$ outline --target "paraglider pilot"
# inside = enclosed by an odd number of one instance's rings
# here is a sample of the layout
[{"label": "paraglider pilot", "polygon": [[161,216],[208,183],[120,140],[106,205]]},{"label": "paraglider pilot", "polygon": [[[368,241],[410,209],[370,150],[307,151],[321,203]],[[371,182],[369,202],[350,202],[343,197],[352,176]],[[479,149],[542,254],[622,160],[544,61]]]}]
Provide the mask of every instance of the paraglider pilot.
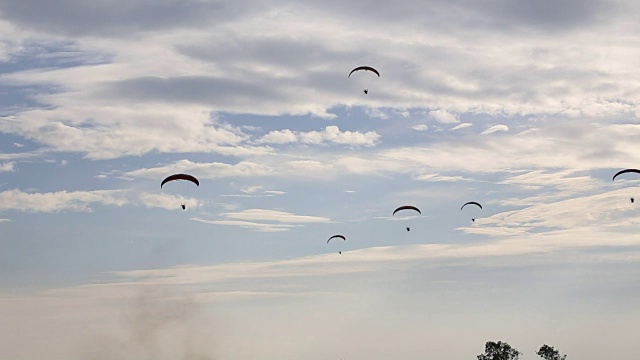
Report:
[{"label": "paraglider pilot", "polygon": [[181,204],[182,209],[185,210],[186,208],[185,204]]}]

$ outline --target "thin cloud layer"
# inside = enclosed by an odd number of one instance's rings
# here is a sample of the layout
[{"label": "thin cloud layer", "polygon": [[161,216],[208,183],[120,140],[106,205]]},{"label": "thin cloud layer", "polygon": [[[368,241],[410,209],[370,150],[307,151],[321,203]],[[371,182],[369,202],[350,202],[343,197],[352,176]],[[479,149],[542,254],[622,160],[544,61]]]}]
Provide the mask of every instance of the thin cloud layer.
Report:
[{"label": "thin cloud layer", "polygon": [[197,200],[176,196],[161,194],[138,193],[122,190],[65,191],[42,193],[25,192],[16,189],[0,192],[0,211],[44,212],[48,213],[68,210],[72,211],[91,212],[94,205],[111,206],[138,205],[150,208],[177,209],[177,204],[183,203],[189,206],[194,206],[198,204]]},{"label": "thin cloud layer", "polygon": [[238,226],[261,232],[276,232],[287,231],[296,226],[311,223],[325,223],[330,222],[330,218],[305,215],[298,215],[283,211],[278,210],[258,209],[249,209],[236,212],[221,213],[223,220],[207,220],[195,217],[190,220],[217,225]]},{"label": "thin cloud layer", "polygon": [[462,123],[450,129],[451,130],[457,130],[469,127],[473,125],[472,123]]},{"label": "thin cloud layer", "polygon": [[[628,197],[629,189],[620,189],[599,194],[582,196],[559,201],[550,202],[543,199],[522,209],[496,214],[486,218],[477,219],[474,227],[462,229],[467,232],[495,236],[511,236],[542,232],[547,233],[576,231],[581,232],[597,231],[603,229],[609,232],[629,233],[637,230],[640,225],[640,216],[629,202]],[[580,241],[581,237],[575,237],[576,241]]]}]

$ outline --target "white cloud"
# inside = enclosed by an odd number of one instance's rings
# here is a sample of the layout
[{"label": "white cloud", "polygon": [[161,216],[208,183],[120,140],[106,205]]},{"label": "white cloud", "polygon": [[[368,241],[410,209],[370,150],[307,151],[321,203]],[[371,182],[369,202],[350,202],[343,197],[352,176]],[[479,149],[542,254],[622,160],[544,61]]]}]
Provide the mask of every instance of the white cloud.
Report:
[{"label": "white cloud", "polygon": [[0,218],[0,223],[7,222],[11,222],[11,220],[9,219]]},{"label": "white cloud", "polygon": [[0,210],[7,210],[29,211],[40,212],[53,212],[65,210],[82,211],[90,211],[89,203],[99,203],[105,205],[113,205],[120,206],[125,205],[127,201],[122,191],[114,190],[90,191],[85,191],[71,192],[63,191],[48,193],[28,193],[16,189],[0,192]]},{"label": "white cloud", "polygon": [[285,178],[289,180],[324,181],[347,175],[385,176],[391,174],[402,174],[418,177],[436,172],[450,174],[461,170],[465,175],[451,175],[469,178],[471,174],[496,174],[498,182],[512,177],[517,170],[532,171],[538,169],[547,169],[551,172],[580,169],[584,171],[628,167],[629,163],[640,162],[640,146],[634,138],[640,133],[640,125],[612,125],[566,120],[553,126],[532,128],[516,133],[512,131],[498,137],[484,136],[472,136],[413,146],[368,148],[346,153],[337,153],[333,151],[294,149],[275,151],[233,164],[217,163],[200,163],[184,160],[154,168],[145,168],[124,173],[129,177],[143,177],[158,179],[172,172],[185,172],[204,179],[215,179],[229,177],[264,177]]},{"label": "white cloud", "polygon": [[419,124],[411,127],[413,130],[420,131],[426,131],[428,130],[428,126],[425,124]]},{"label": "white cloud", "polygon": [[214,163],[196,163],[189,160],[180,160],[173,164],[154,168],[144,168],[124,173],[125,176],[132,177],[143,177],[155,179],[159,179],[169,173],[187,173],[192,174],[198,178],[215,179],[229,177],[243,177],[266,176],[273,175],[275,172],[271,166],[249,161],[242,161],[236,164]]},{"label": "white cloud", "polygon": [[5,163],[0,163],[0,172],[14,172],[15,170],[15,162],[9,162]]},{"label": "white cloud", "polygon": [[179,153],[200,152],[209,152],[230,155],[237,155],[269,152],[268,148],[242,145],[249,138],[239,130],[217,122],[211,119],[207,109],[202,107],[184,106],[177,107],[165,104],[141,105],[134,110],[129,106],[112,106],[102,105],[98,102],[90,105],[82,104],[63,104],[47,109],[34,109],[0,119],[0,131],[18,135],[59,151],[83,153],[87,158],[98,159],[107,159],[133,155],[138,156],[154,151]]},{"label": "white cloud", "polygon": [[[230,128],[210,121],[209,113],[281,115],[290,114],[331,117],[327,110],[337,106],[362,107],[371,116],[379,112],[405,114],[407,109],[438,108],[428,114],[440,123],[459,123],[458,113],[529,116],[536,118],[561,115],[569,117],[610,117],[640,113],[634,93],[640,73],[634,62],[634,42],[625,36],[612,46],[605,31],[590,34],[567,32],[561,37],[545,37],[543,41],[532,33],[528,22],[512,24],[519,29],[518,42],[509,42],[489,54],[484,50],[504,41],[505,34],[491,14],[472,5],[459,21],[477,20],[471,37],[466,26],[453,26],[443,13],[434,14],[433,23],[425,24],[415,19],[393,24],[394,37],[385,30],[363,25],[392,20],[371,14],[354,22],[343,21],[349,12],[323,5],[322,26],[332,26],[333,32],[318,31],[318,9],[313,5],[300,6],[293,15],[286,15],[275,4],[265,4],[238,22],[225,23],[226,31],[218,31],[218,23],[177,29],[174,23],[143,31],[136,24],[132,33],[142,37],[133,41],[112,24],[85,38],[86,32],[75,30],[69,39],[69,18],[57,25],[48,22],[65,18],[61,16],[28,23],[35,28],[67,29],[53,39],[39,34],[38,42],[61,43],[60,39],[73,41],[73,59],[84,66],[46,67],[7,74],[2,80],[11,85],[54,88],[59,92],[35,94],[34,99],[46,107],[17,112],[0,120],[0,131],[25,137],[54,150],[77,152],[96,159],[143,155],[152,152],[212,152],[241,156],[270,151],[266,148],[248,146],[244,127]],[[341,69],[354,60],[342,50],[346,48],[363,58],[373,58],[386,69],[394,69],[392,76],[383,76],[368,97],[360,94],[360,84],[348,80]],[[277,144],[299,142],[317,143],[322,141],[370,146],[379,140],[359,133],[328,139],[319,134],[303,136],[292,129],[272,132],[261,139],[264,143]],[[18,31],[9,21],[23,22],[24,18],[6,19],[6,38],[34,36],[32,32]],[[373,38],[389,51],[370,53]],[[609,27],[629,15],[610,9],[615,15]],[[395,40],[411,28],[412,41]],[[101,54],[102,62],[89,62],[87,54]],[[613,51],[618,55],[603,63],[601,55]],[[575,44],[581,51],[565,48],[568,42]],[[351,34],[349,40],[339,37],[340,32]],[[55,54],[55,47],[40,46]],[[416,25],[425,31],[414,32]]]},{"label": "white cloud", "polygon": [[378,141],[381,136],[374,131],[364,133],[347,131],[341,132],[337,126],[328,126],[322,131],[300,132],[287,129],[283,130],[272,131],[261,138],[258,142],[263,143],[279,144],[300,142],[307,144],[320,144],[324,142],[328,142],[340,144],[359,146],[374,146]]},{"label": "white cloud", "polygon": [[457,130],[469,127],[473,125],[472,123],[462,123],[458,125],[448,130]]},{"label": "white cloud", "polygon": [[440,110],[429,111],[429,115],[433,118],[438,122],[444,124],[459,123],[459,119],[453,114],[445,110],[440,109]]},{"label": "white cloud", "polygon": [[283,129],[285,130],[272,131],[267,134],[260,139],[260,142],[264,143],[281,144],[290,143],[294,143],[299,141],[299,136],[295,133],[289,129]]},{"label": "white cloud", "polygon": [[497,132],[507,132],[509,131],[509,127],[505,125],[501,124],[497,125],[495,125],[490,127],[481,133],[483,135],[491,134]]}]

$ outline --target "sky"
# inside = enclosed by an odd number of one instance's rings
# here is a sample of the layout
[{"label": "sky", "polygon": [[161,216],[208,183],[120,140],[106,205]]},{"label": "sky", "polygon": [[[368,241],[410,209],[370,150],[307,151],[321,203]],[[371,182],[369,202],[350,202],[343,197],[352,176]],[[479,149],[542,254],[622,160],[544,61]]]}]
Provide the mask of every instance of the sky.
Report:
[{"label": "sky", "polygon": [[[0,358],[19,360],[289,360],[476,359],[487,341],[506,341],[530,360],[544,343],[555,347],[570,360],[630,359],[636,356],[640,325],[640,218],[640,176],[627,173],[611,181],[617,170],[640,167],[640,4],[630,0],[398,0],[394,1],[180,0],[4,0],[0,6]],[[175,180],[159,187],[165,177],[178,173],[192,174],[201,184]],[[422,213],[409,210],[391,214],[398,206],[415,205]],[[381,75],[366,71],[349,72],[357,66],[373,66]],[[470,201],[484,207],[460,207]]]}]

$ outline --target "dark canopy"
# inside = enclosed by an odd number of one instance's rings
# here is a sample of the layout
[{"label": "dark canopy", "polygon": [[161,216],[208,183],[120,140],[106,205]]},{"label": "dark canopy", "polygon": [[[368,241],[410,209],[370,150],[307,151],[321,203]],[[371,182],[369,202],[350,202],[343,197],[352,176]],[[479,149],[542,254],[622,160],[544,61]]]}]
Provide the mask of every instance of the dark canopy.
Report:
[{"label": "dark canopy", "polygon": [[360,66],[355,68],[349,73],[348,78],[354,72],[362,70],[366,71],[370,71],[374,73],[379,77],[380,77],[380,73],[374,68],[369,66]]},{"label": "dark canopy", "polygon": [[481,209],[482,209],[482,205],[477,202],[475,202],[471,201],[473,202],[468,202],[464,204],[461,208],[461,210],[467,205],[475,205],[479,207]]},{"label": "dark canopy", "polygon": [[327,241],[328,244],[329,242],[329,241],[335,238],[340,238],[344,240],[346,240],[345,236],[337,234],[338,235],[334,235],[330,237]]},{"label": "dark canopy", "polygon": [[417,207],[408,205],[404,205],[406,206],[401,206],[394,210],[393,214],[394,216],[396,212],[403,210],[412,210],[416,211],[421,214],[421,212]]},{"label": "dark canopy", "polygon": [[161,188],[165,183],[176,180],[186,180],[194,183],[198,186],[199,186],[199,182],[194,176],[186,174],[176,174],[169,176],[162,181],[161,184]]},{"label": "dark canopy", "polygon": [[613,176],[612,181],[614,181],[617,176],[626,173],[640,173],[640,170],[636,169],[626,169],[618,172]]}]

